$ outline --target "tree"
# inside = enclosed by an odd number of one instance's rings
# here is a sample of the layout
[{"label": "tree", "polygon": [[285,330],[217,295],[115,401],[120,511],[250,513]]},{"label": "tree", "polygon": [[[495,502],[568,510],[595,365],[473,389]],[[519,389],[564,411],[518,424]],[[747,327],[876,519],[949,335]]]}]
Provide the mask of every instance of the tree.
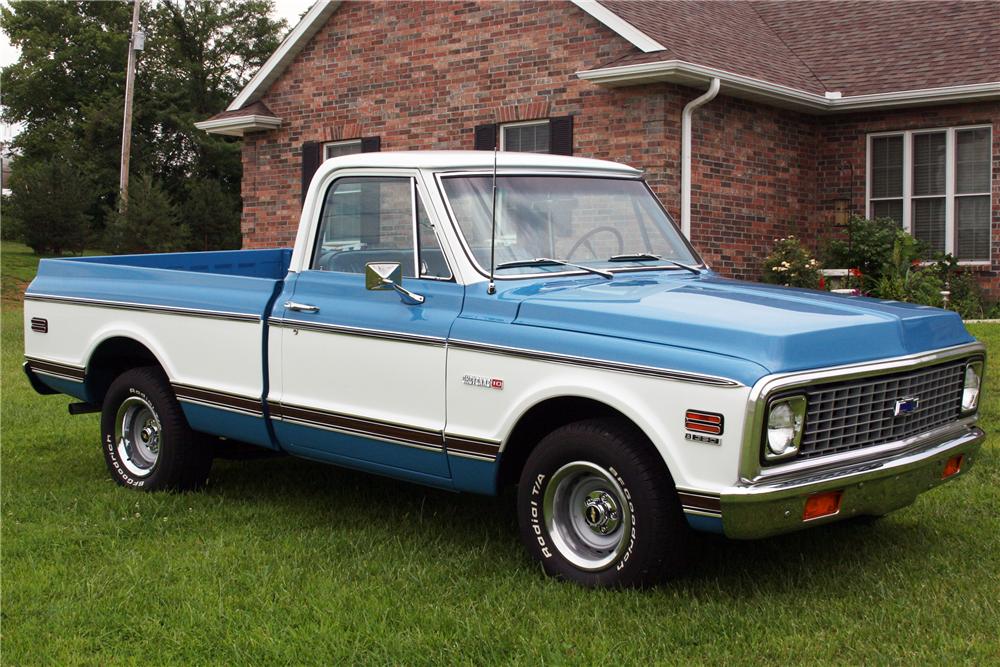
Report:
[{"label": "tree", "polygon": [[[232,233],[202,235],[229,248],[238,245],[239,194],[242,171],[239,140],[207,135],[192,124],[222,110],[278,45],[285,22],[270,20],[271,0],[227,0],[220,2],[171,0],[145,1],[141,24],[147,35],[146,48],[139,56],[133,128],[132,173],[147,173],[170,198],[181,203],[177,224],[187,216],[188,195],[193,182],[214,181],[230,209],[217,219],[227,221]],[[8,7],[0,6],[0,26],[21,50],[20,60],[0,71],[4,84],[2,119],[25,124],[13,145],[19,156],[12,169],[29,169],[34,162],[75,155],[74,162],[94,184],[84,209],[102,229],[117,198],[125,70],[131,7],[127,2],[37,2],[11,0]]]},{"label": "tree", "polygon": [[240,215],[238,198],[223,189],[222,184],[216,180],[193,180],[188,190],[184,212],[184,218],[190,229],[189,250],[201,250],[238,248],[240,244]]},{"label": "tree", "polygon": [[11,191],[5,210],[5,225],[13,224],[19,236],[38,254],[48,253],[59,254],[66,250],[81,252],[91,235],[91,218],[84,210],[92,191],[92,185],[77,166],[58,158],[33,162],[12,172],[10,183]]},{"label": "tree", "polygon": [[111,212],[106,227],[104,244],[107,249],[116,253],[168,252],[184,247],[189,237],[189,226],[182,221],[178,210],[163,187],[146,173],[134,181],[129,189],[129,202],[123,213],[116,210]]}]

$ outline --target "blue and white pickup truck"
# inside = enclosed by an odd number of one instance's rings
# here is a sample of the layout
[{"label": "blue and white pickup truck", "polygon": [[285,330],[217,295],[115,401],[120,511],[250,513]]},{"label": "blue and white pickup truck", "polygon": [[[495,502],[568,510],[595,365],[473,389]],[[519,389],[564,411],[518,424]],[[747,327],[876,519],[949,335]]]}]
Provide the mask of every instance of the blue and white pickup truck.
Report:
[{"label": "blue and white pickup truck", "polygon": [[911,503],[918,494],[967,472],[985,436],[975,423],[985,355],[956,314],[939,309],[728,280],[713,273],[687,243],[635,169],[610,162],[554,156],[481,152],[413,152],[352,155],[325,161],[309,187],[294,248],[43,260],[25,296],[25,370],[36,391],[74,396],[71,412],[102,411],[102,450],[115,481],[143,490],[196,488],[205,483],[219,438],[452,490],[489,494],[516,483],[522,540],[548,573],[592,586],[642,585],[683,569],[693,529],[752,539],[861,515],[878,516]]}]

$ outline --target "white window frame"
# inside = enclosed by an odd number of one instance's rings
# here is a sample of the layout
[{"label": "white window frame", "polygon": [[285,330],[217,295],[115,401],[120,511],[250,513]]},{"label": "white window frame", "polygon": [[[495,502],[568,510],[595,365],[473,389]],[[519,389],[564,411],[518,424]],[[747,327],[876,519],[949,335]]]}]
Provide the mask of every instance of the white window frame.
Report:
[{"label": "white window frame", "polygon": [[[515,122],[501,123],[499,127],[500,135],[500,150],[506,150],[506,131],[508,128],[544,125],[551,125],[549,118],[526,121],[519,121]],[[551,128],[550,126],[549,149],[548,153],[551,153]]]},{"label": "white window frame", "polygon": [[361,153],[362,143],[362,139],[356,139],[327,142],[323,144],[323,160],[330,159],[329,153],[329,149],[333,147],[352,145],[357,145],[359,149],[358,152]]},{"label": "white window frame", "polygon": [[[993,209],[992,186],[993,179],[991,158],[990,167],[991,171],[989,181],[990,189],[984,192],[957,194],[955,181],[957,160],[957,150],[956,135],[958,131],[981,129],[989,130],[988,141],[992,151],[992,125],[980,124],[976,125],[931,128],[922,128],[918,130],[892,131],[869,133],[866,140],[866,168],[865,216],[870,219],[872,207],[872,139],[881,137],[898,136],[903,137],[903,176],[901,197],[876,198],[875,201],[883,200],[902,199],[903,207],[903,229],[911,234],[911,215],[913,199],[945,197],[945,253],[954,255],[957,250],[955,246],[956,222],[955,216],[956,198],[971,196],[989,196],[990,226],[992,231],[992,213]],[[913,175],[912,170],[912,143],[914,134],[946,133],[946,155],[945,190],[944,195],[912,196]],[[958,264],[972,266],[988,266],[992,265],[993,243],[991,230],[990,247],[990,258],[982,260],[961,260]]]}]

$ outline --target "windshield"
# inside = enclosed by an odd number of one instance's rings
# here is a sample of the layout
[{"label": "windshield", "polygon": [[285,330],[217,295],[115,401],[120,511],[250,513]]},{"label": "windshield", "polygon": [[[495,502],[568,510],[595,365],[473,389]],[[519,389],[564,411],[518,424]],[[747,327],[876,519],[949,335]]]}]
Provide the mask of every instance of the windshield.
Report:
[{"label": "windshield", "polygon": [[[560,260],[590,267],[613,269],[648,267],[679,268],[662,260],[693,264],[701,263],[642,180],[573,176],[497,176],[496,267],[497,276],[566,271],[575,269],[556,263],[538,263],[528,266],[500,266],[509,263],[519,263],[541,258]],[[442,179],[444,190],[457,223],[478,265],[486,273],[490,265],[490,248],[493,175],[451,176]]]}]

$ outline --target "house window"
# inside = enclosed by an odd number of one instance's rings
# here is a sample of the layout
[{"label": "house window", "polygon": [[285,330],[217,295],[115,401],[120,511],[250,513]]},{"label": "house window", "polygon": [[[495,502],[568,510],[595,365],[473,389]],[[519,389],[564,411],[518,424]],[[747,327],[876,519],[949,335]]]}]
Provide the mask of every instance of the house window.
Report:
[{"label": "house window", "polygon": [[926,255],[929,259],[939,253],[950,253],[962,262],[989,262],[991,253],[991,128],[987,126],[911,131],[868,135],[868,182],[867,215],[874,218],[885,217],[893,219],[927,246]]},{"label": "house window", "polygon": [[501,136],[500,149],[506,151],[538,153],[550,153],[550,120],[546,120],[501,124]]},{"label": "house window", "polygon": [[351,154],[357,154],[363,152],[361,139],[331,142],[324,144],[324,160]]}]

